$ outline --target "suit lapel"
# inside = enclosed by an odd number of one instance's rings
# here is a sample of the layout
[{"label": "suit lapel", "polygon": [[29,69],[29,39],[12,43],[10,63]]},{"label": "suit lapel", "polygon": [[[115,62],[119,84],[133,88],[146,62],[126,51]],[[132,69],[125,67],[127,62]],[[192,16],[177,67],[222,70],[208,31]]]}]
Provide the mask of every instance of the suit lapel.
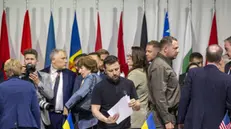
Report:
[{"label": "suit lapel", "polygon": [[65,73],[65,69],[62,73],[63,73],[63,100],[65,103],[67,96],[66,95],[68,94],[65,94],[69,92],[67,91],[68,89],[67,90],[68,86],[66,85],[70,84],[68,82],[68,77],[66,71]]}]

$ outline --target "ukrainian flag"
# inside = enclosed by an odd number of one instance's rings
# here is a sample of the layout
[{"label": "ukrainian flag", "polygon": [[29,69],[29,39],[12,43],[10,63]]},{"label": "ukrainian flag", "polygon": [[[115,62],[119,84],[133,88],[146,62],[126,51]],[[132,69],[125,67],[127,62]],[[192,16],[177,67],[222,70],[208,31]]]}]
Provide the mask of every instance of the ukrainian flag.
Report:
[{"label": "ukrainian flag", "polygon": [[75,72],[76,70],[74,66],[74,58],[82,53],[80,40],[77,21],[76,15],[76,11],[74,15],[74,20],[72,28],[71,43],[70,48],[70,52],[69,65],[69,69]]},{"label": "ukrainian flag", "polygon": [[153,117],[154,119],[153,114],[152,112],[151,112],[146,120],[143,125],[141,129],[156,129],[154,121]]},{"label": "ukrainian flag", "polygon": [[67,118],[65,122],[62,127],[64,128],[62,129],[74,129],[74,125],[72,120],[72,116],[71,113],[69,113]]}]

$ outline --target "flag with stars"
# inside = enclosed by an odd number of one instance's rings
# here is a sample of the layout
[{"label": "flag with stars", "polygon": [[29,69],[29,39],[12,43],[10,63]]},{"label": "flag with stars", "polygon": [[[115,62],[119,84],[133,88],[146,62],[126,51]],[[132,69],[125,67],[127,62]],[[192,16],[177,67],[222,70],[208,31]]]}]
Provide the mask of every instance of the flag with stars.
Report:
[{"label": "flag with stars", "polygon": [[170,36],[169,24],[168,13],[167,11],[165,15],[164,28],[163,37],[168,36]]}]

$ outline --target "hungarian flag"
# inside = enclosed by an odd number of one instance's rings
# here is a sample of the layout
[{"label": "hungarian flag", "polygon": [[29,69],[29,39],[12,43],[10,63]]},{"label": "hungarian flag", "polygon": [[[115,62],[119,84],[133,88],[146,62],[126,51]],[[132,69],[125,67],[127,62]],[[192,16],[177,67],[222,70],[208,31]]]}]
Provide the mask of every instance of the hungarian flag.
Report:
[{"label": "hungarian flag", "polygon": [[188,16],[187,21],[185,35],[184,47],[182,48],[184,49],[183,52],[183,60],[182,73],[185,73],[187,68],[189,64],[189,58],[192,52],[192,51],[193,35],[191,17],[191,12],[190,10]]},{"label": "hungarian flag", "polygon": [[126,62],[124,47],[123,38],[123,12],[122,10],[120,18],[120,22],[118,34],[118,40],[117,44],[118,52],[118,58],[120,65],[121,72],[123,72],[126,77],[128,73],[128,66]]},{"label": "hungarian flag", "polygon": [[28,9],[25,14],[24,21],[23,29],[22,34],[21,48],[21,52],[23,56],[23,52],[27,49],[32,48],[31,35],[30,22],[29,18],[29,14]]},{"label": "hungarian flag", "polygon": [[[10,52],[9,45],[8,34],[7,27],[6,18],[6,14],[5,9],[2,14],[2,21],[1,30],[0,45],[0,67],[3,71],[4,62],[10,58]],[[4,75],[4,79],[6,79],[5,73]]]},{"label": "hungarian flag", "polygon": [[[214,11],[214,16],[213,17],[211,29],[210,33],[210,37],[209,41],[208,46],[215,44],[218,44],[217,29],[216,17],[216,13]],[[207,61],[206,59],[206,63],[207,65]]]},{"label": "hungarian flag", "polygon": [[102,49],[102,44],[101,35],[101,31],[100,20],[99,11],[97,14],[97,33],[95,47],[95,51],[99,51],[97,50]]}]

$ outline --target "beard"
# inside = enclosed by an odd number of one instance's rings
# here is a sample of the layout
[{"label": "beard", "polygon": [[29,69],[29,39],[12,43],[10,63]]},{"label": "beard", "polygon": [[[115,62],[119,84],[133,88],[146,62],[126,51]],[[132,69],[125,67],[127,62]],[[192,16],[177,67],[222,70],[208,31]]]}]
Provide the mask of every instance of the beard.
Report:
[{"label": "beard", "polygon": [[114,84],[118,84],[120,80],[120,76],[115,75],[111,77],[109,76],[107,76],[107,79]]}]

